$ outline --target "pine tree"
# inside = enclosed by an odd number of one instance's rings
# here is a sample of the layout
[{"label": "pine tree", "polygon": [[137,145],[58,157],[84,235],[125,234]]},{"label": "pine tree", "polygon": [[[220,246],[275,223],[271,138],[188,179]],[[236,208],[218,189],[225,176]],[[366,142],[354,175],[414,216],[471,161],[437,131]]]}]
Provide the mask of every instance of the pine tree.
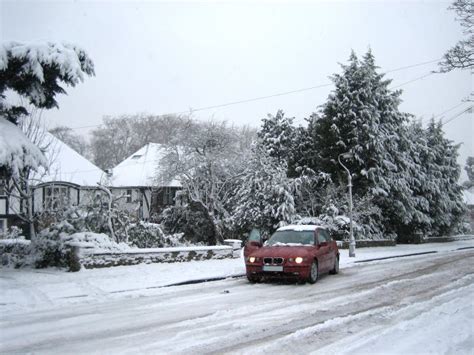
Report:
[{"label": "pine tree", "polygon": [[299,180],[288,178],[286,171],[286,164],[278,161],[277,159],[270,156],[265,148],[257,144],[254,148],[254,152],[249,162],[248,167],[242,176],[234,197],[232,203],[235,207],[233,214],[234,223],[238,229],[245,230],[249,230],[252,228],[259,228],[268,233],[272,233],[281,223],[291,223],[296,219],[295,194],[298,188]]},{"label": "pine tree", "polygon": [[331,175],[333,180],[344,184],[346,179],[345,173],[338,164],[338,156],[343,153],[352,153],[353,158],[344,162],[353,174],[354,193],[361,197],[367,194],[373,196],[374,202],[382,211],[383,218],[380,222],[388,236],[400,233],[400,227],[411,222],[416,211],[416,203],[413,199],[410,183],[406,176],[408,168],[412,164],[408,148],[410,144],[406,124],[410,116],[399,111],[401,91],[393,91],[388,88],[392,80],[384,79],[384,75],[377,72],[374,57],[370,50],[360,61],[353,52],[350,57],[348,65],[342,65],[343,72],[332,77],[336,89],[330,94],[319,115],[313,114],[312,119],[313,123],[311,135],[314,142],[314,149],[317,153],[316,166]]},{"label": "pine tree", "polygon": [[269,156],[280,162],[284,162],[288,163],[291,159],[294,146],[295,136],[296,132],[293,123],[294,118],[285,117],[283,110],[278,110],[275,116],[268,114],[267,118],[262,119],[262,128],[257,134],[260,146],[265,149]]},{"label": "pine tree", "polygon": [[431,120],[426,130],[426,138],[429,149],[429,154],[426,159],[425,164],[427,171],[427,180],[434,188],[429,196],[430,214],[432,221],[432,230],[434,235],[442,236],[447,235],[456,230],[460,223],[465,210],[462,198],[462,188],[458,182],[460,175],[460,168],[457,162],[458,151],[459,145],[456,145],[451,141],[444,137],[444,133],[442,129],[442,123]]}]

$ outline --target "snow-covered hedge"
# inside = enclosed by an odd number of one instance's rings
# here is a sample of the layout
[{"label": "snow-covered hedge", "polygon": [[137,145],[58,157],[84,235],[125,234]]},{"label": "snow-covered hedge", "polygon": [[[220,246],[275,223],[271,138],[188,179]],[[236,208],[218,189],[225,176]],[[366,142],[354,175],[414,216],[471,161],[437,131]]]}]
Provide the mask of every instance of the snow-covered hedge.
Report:
[{"label": "snow-covered hedge", "polygon": [[90,252],[86,250],[80,250],[79,255],[79,259],[82,266],[86,268],[96,268],[117,266],[132,265],[143,263],[162,263],[183,262],[195,260],[221,259],[233,257],[233,248],[230,246],[197,246],[195,247],[156,248],[144,249],[132,249],[120,252]]},{"label": "snow-covered hedge", "polygon": [[233,250],[231,246],[199,246],[179,247],[157,248],[133,248],[124,243],[117,243],[111,240],[107,235],[87,232],[83,232],[65,236],[61,236],[61,244],[65,247],[73,250],[80,264],[86,268],[93,268],[141,264],[139,263],[180,262],[194,260],[232,258],[233,254]]},{"label": "snow-covered hedge", "polygon": [[22,238],[15,239],[0,239],[0,250],[1,262],[3,266],[11,266],[17,268],[22,266],[26,264],[30,253],[30,246],[31,242]]}]

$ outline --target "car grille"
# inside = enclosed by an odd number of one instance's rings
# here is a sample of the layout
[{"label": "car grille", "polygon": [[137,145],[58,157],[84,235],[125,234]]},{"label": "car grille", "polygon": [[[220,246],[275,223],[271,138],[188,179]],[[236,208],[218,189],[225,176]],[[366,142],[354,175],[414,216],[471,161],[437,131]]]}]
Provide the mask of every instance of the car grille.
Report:
[{"label": "car grille", "polygon": [[284,258],[278,257],[273,257],[275,258],[270,257],[266,257],[262,259],[265,265],[282,265],[284,261]]}]

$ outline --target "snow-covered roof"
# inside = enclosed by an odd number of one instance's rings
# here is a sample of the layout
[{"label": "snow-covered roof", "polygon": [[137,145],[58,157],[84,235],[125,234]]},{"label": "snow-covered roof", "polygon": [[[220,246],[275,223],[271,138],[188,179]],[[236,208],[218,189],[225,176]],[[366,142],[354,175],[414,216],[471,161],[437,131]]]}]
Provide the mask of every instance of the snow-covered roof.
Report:
[{"label": "snow-covered roof", "polygon": [[463,199],[466,204],[466,205],[470,206],[474,206],[474,191],[471,190],[473,190],[472,188],[468,190],[463,190]]},{"label": "snow-covered roof", "polygon": [[20,128],[2,117],[0,117],[0,166],[6,166],[15,178],[24,167],[29,167],[35,170],[41,166],[47,164],[46,158],[37,146],[32,143],[25,135]]},{"label": "snow-covered roof", "polygon": [[326,229],[325,227],[317,225],[289,225],[287,226],[286,226],[278,228],[278,231],[292,230],[297,231],[313,231],[317,229],[317,228],[321,228]]},{"label": "snow-covered roof", "polygon": [[38,179],[33,183],[43,183],[56,181],[73,183],[82,186],[95,186],[100,182],[104,182],[106,176],[105,172],[53,135],[45,131],[43,140],[47,140],[47,148],[45,154],[49,163],[49,167],[48,171],[40,170],[33,179]]},{"label": "snow-covered roof", "polygon": [[181,186],[178,180],[174,180],[160,184],[156,182],[156,177],[159,171],[160,161],[166,153],[165,147],[159,144],[154,143],[150,143],[143,147],[113,168],[111,183],[113,187],[131,187],[140,186],[151,187],[156,186],[179,187]]}]

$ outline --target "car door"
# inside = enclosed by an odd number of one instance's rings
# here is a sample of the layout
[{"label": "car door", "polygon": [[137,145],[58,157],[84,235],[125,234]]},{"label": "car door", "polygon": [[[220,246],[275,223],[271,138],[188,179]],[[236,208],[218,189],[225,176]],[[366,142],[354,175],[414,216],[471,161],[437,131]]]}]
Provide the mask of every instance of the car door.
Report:
[{"label": "car door", "polygon": [[331,257],[331,249],[329,241],[329,236],[326,230],[322,229],[318,229],[317,234],[318,245],[317,243],[318,253],[319,257],[318,258],[320,264],[319,267],[321,272],[325,272],[329,271],[333,261]]},{"label": "car door", "polygon": [[332,238],[328,230],[324,230],[326,237],[328,245],[328,254],[329,252],[328,259],[328,270],[332,270],[334,267],[338,252],[337,245],[335,241]]},{"label": "car door", "polygon": [[263,240],[262,235],[259,229],[255,228],[250,232],[250,233],[247,241],[244,247],[244,257],[246,258],[255,250],[260,248],[263,244]]}]

